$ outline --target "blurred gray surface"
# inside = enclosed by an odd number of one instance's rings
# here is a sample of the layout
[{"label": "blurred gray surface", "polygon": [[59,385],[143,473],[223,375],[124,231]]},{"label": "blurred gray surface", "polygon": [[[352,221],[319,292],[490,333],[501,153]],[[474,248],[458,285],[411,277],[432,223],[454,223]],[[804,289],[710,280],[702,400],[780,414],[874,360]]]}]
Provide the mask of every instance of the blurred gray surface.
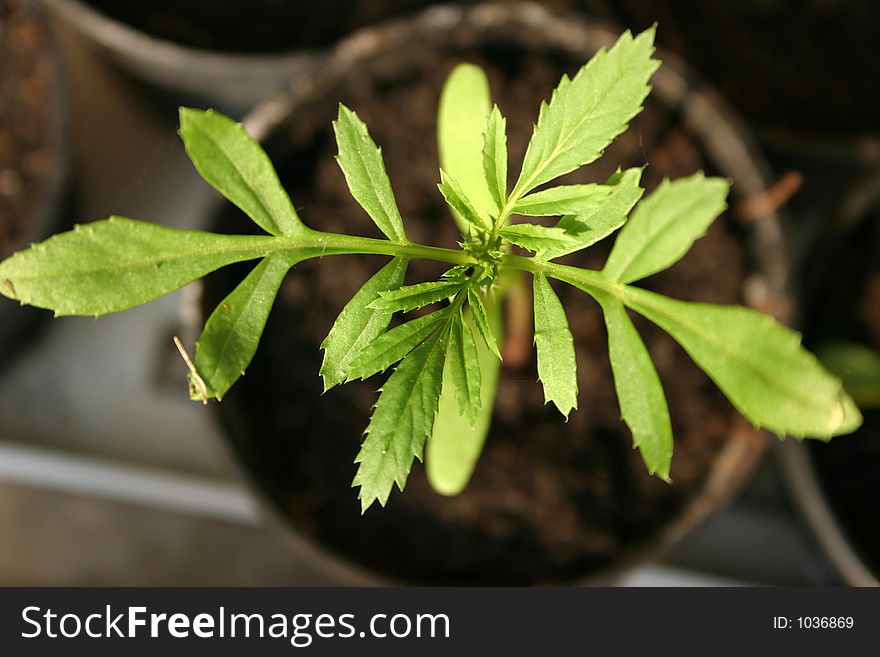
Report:
[{"label": "blurred gray surface", "polygon": [[[283,529],[263,519],[258,505],[236,474],[208,410],[188,401],[185,391],[185,367],[174,350],[170,337],[183,332],[180,309],[187,289],[138,309],[96,320],[72,317],[52,322],[0,374],[0,584],[36,585],[213,584],[317,584],[335,581],[301,553]],[[172,103],[145,103],[146,95],[102,61],[73,35],[60,28],[72,94],[75,171],[79,182],[82,221],[103,218],[112,213],[183,227],[197,227],[200,210],[213,194],[192,169],[176,136],[176,112]],[[633,585],[687,585],[740,583],[827,584],[835,580],[787,502],[771,457],[734,505],[718,513],[662,560],[633,572],[624,582]]]}]

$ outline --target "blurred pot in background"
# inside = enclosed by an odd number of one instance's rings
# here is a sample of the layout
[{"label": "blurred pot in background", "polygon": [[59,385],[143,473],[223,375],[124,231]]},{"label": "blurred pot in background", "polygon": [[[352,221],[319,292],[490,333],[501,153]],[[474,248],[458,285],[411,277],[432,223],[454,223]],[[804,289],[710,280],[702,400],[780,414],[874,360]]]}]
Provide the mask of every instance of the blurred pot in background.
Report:
[{"label": "blurred pot in background", "polygon": [[[765,435],[751,428],[666,334],[640,323],[667,389],[676,437],[671,486],[649,476],[618,413],[600,311],[581,293],[565,287],[558,290],[571,316],[585,404],[566,424],[545,402],[535,376],[534,353],[521,365],[504,364],[492,430],[470,485],[461,495],[447,499],[430,490],[422,468],[416,465],[404,492],[362,517],[351,483],[355,457],[379,382],[351,383],[321,395],[319,346],[343,304],[381,264],[371,257],[349,256],[298,265],[285,282],[248,373],[216,407],[236,456],[262,495],[325,570],[353,563],[368,581],[517,584],[607,580],[673,542],[729,497],[751,470],[765,446]],[[245,119],[247,129],[262,141],[306,222],[322,230],[368,233],[373,229],[349,194],[333,158],[336,148],[331,127],[340,100],[358,112],[381,147],[410,237],[416,241],[451,247],[460,237],[435,186],[439,174],[435,138],[436,105],[447,74],[461,60],[485,66],[497,101],[508,118],[512,161],[521,160],[541,100],[547,98],[563,73],[572,74],[600,48],[614,42],[616,30],[555,17],[533,5],[430,9],[412,19],[362,31],[341,43],[323,72],[302,77],[287,94],[263,104]],[[568,181],[604,180],[616,168],[650,163],[644,179],[650,189],[665,176],[679,177],[700,168],[734,179],[734,203],[766,193],[764,167],[739,123],[710,90],[697,86],[674,57],[665,57],[644,112],[589,171]],[[728,212],[676,267],[650,280],[651,288],[686,299],[757,305],[779,315],[790,309],[785,292],[788,272],[777,215],[770,211],[741,224]],[[209,277],[204,286],[201,310],[208,314],[248,269],[234,266]],[[233,206],[222,206],[211,229],[238,233],[250,224]],[[601,244],[571,261],[582,266],[600,267],[609,247]],[[411,282],[439,273],[413,262]]]},{"label": "blurred pot in background", "polygon": [[876,46],[876,30],[880,20],[880,5],[872,0],[706,0],[696,3],[683,0],[620,0],[613,5],[624,23],[638,28],[659,21],[658,41],[681,55],[724,94],[733,106],[764,135],[771,132],[796,140],[817,139],[855,146],[880,136],[880,98],[875,81],[880,71],[880,50]]},{"label": "blurred pot in background", "polygon": [[880,497],[878,474],[880,470],[880,172],[876,172],[852,189],[836,216],[836,221],[817,241],[806,273],[805,338],[830,368],[841,377],[863,412],[864,424],[856,433],[835,440],[828,444],[785,444],[782,454],[785,474],[794,497],[822,547],[845,581],[854,585],[880,585],[880,526],[877,522],[877,502]]},{"label": "blurred pot in background", "polygon": [[153,85],[170,90],[182,98],[201,101],[234,113],[242,112],[295,77],[319,66],[324,59],[326,49],[340,37],[359,27],[430,4],[432,0],[330,0],[311,2],[296,0],[59,0],[41,1],[103,51],[122,68]]},{"label": "blurred pot in background", "polygon": [[[28,0],[0,0],[0,260],[34,242],[42,240],[61,229],[67,195],[68,158],[66,93],[62,73],[50,33],[44,20]],[[0,364],[8,362],[33,324],[43,314],[33,309],[22,309],[4,303],[0,309]]]}]

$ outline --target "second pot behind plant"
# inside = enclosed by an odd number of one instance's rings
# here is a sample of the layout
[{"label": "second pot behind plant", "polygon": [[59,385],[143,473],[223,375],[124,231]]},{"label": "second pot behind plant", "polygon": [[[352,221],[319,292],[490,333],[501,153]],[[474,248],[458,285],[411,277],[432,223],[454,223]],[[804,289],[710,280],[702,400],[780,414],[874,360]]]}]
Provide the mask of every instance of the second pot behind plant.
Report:
[{"label": "second pot behind plant", "polygon": [[[69,199],[68,188],[67,98],[60,61],[49,29],[40,13],[26,0],[0,0],[0,260],[34,242],[44,239],[59,227]],[[0,310],[0,365],[10,360],[20,341],[43,314],[33,309],[19,309],[5,303]]]},{"label": "second pot behind plant", "polygon": [[[667,389],[677,441],[670,486],[648,475],[618,414],[599,309],[585,296],[569,287],[558,289],[569,312],[578,352],[581,407],[567,423],[544,405],[533,356],[523,366],[504,369],[493,427],[469,488],[457,498],[444,498],[431,491],[419,466],[413,469],[405,492],[361,517],[352,484],[354,459],[379,382],[350,384],[321,395],[319,346],[341,306],[381,263],[370,257],[348,257],[301,264],[288,276],[249,371],[218,407],[237,457],[277,511],[298,531],[328,550],[385,578],[425,583],[560,583],[610,574],[678,538],[728,496],[750,470],[765,443],[667,336],[644,323],[640,324]],[[540,100],[547,97],[563,73],[571,73],[617,36],[604,28],[555,19],[536,7],[430,11],[414,20],[363,33],[341,45],[328,72],[259,109],[246,123],[264,142],[305,221],[323,230],[372,234],[370,223],[351,198],[333,159],[335,146],[330,125],[340,100],[359,112],[381,146],[410,237],[416,241],[451,247],[460,237],[435,186],[438,177],[434,114],[444,78],[458,61],[473,61],[487,68],[497,102],[508,116],[512,163],[522,156]],[[645,111],[588,174],[601,181],[617,168],[651,162],[645,177],[650,189],[664,176],[677,177],[701,168],[734,178],[740,199],[764,192],[763,170],[733,121],[710,94],[688,87],[676,66],[668,64],[654,77],[655,92]],[[782,304],[786,270],[776,218],[771,215],[745,228],[725,216],[679,265],[650,281],[651,288],[684,298],[726,303]],[[220,272],[206,283],[202,310],[211,311],[247,267]],[[217,230],[240,231],[249,222],[227,207],[216,218]],[[572,260],[581,266],[600,267],[607,252],[607,244]],[[413,263],[411,283],[440,272]]]},{"label": "second pot behind plant", "polygon": [[296,77],[321,67],[328,50],[335,41],[355,28],[414,10],[437,0],[331,0],[319,3],[296,0],[192,0],[168,1],[139,0],[120,2],[100,0],[40,0],[124,70],[160,89],[170,91],[178,101],[202,102],[240,114]]},{"label": "second pot behind plant", "polygon": [[[858,403],[862,397],[864,424],[858,431],[825,444],[786,444],[783,454],[784,471],[794,498],[825,552],[844,580],[851,585],[880,585],[880,527],[876,520],[880,486],[877,481],[880,457],[880,383],[875,380],[871,387],[876,393],[850,391]],[[832,366],[845,381],[866,366],[866,359],[880,359],[880,173],[876,172],[854,186],[816,244],[806,265],[805,336],[809,346],[820,354],[841,353],[841,347],[850,355],[843,359],[837,356]],[[869,350],[873,355],[853,352],[852,347]]]}]

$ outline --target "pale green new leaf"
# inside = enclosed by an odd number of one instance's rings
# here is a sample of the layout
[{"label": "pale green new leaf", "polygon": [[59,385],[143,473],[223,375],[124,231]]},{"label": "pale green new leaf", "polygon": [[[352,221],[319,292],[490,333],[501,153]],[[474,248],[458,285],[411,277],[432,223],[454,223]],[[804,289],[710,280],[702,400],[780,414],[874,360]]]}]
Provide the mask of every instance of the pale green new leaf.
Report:
[{"label": "pale green new leaf", "polygon": [[381,335],[366,345],[362,349],[352,362],[347,375],[348,380],[365,379],[377,373],[385,371],[389,367],[402,359],[420,344],[437,329],[440,322],[448,317],[448,308],[415,319],[400,325]]},{"label": "pale green new leaf", "polygon": [[610,235],[626,222],[629,212],[641,197],[643,191],[639,184],[642,172],[641,168],[632,168],[625,171],[616,173],[603,185],[610,190],[608,196],[595,209],[586,211],[583,215],[565,215],[555,227],[566,231],[566,241],[563,246],[546,248],[540,255],[544,259],[553,259],[588,247]]},{"label": "pale green new leaf", "polygon": [[608,294],[593,292],[594,297],[601,303],[608,334],[609,352],[615,386],[622,417],[632,433],[634,446],[638,447],[649,472],[668,481],[673,451],[673,438],[669,411],[661,382],[648,351],[621,302]]},{"label": "pale green new leaf", "polygon": [[538,120],[526,152],[522,169],[512,196],[518,199],[540,185],[598,159],[614,138],[625,130],[630,120],[641,111],[643,102],[650,90],[648,80],[660,64],[652,58],[655,28],[650,28],[635,38],[626,31],[609,51],[601,50],[570,80],[565,76],[548,103],[542,103]]},{"label": "pale green new leaf", "polygon": [[487,231],[492,228],[486,214],[482,216],[471,202],[458,182],[441,169],[441,182],[437,184],[440,191],[450,208],[468,224],[481,231]]},{"label": "pale green new leaf", "polygon": [[395,290],[379,292],[379,297],[367,307],[394,312],[405,312],[447,299],[457,293],[459,289],[463,286],[463,282],[458,280],[444,279],[440,280],[401,287]]},{"label": "pale green new leaf", "polygon": [[489,115],[483,139],[483,147],[482,154],[484,175],[495,204],[494,211],[498,212],[505,205],[507,197],[508,153],[507,149],[506,120],[501,113],[496,104]]},{"label": "pale green new leaf", "polygon": [[208,397],[221,399],[244,372],[255,354],[267,320],[280,286],[288,270],[295,264],[296,260],[280,254],[274,254],[263,259],[241,283],[218,305],[209,318],[196,344],[195,357],[196,370],[205,385]]},{"label": "pale green new leaf", "polygon": [[559,186],[532,193],[518,200],[513,209],[513,213],[525,216],[545,216],[578,215],[589,214],[596,211],[611,192],[614,187],[592,183],[593,184],[567,185]]},{"label": "pale green new leaf", "polygon": [[706,178],[701,172],[675,181],[664,180],[658,188],[638,204],[630,219],[620,232],[603,272],[612,279],[625,283],[637,281],[667,268],[679,260],[691,247],[695,240],[704,235],[709,226],[726,207],[729,182],[721,178]]},{"label": "pale green new leaf", "polygon": [[[462,194],[469,199],[476,213],[481,216],[488,216],[497,210],[483,170],[482,159],[484,140],[483,136],[491,106],[490,92],[486,75],[481,68],[472,64],[465,63],[457,65],[450,74],[443,88],[438,109],[438,146],[441,168],[461,185]],[[454,208],[453,214],[462,232],[466,234],[468,224]]]},{"label": "pale green new leaf", "polygon": [[553,251],[565,247],[568,242],[569,236],[564,229],[557,227],[550,227],[534,224],[513,224],[498,231],[498,235],[512,243],[525,249],[535,252]]},{"label": "pale green new leaf", "polygon": [[397,242],[408,242],[403,223],[380,150],[369,135],[367,127],[355,113],[340,103],[338,117],[333,123],[338,149],[337,161],[344,175],[351,194],[367,213],[379,229],[391,240]]},{"label": "pale green new leaf", "polygon": [[534,340],[537,347],[538,373],[544,389],[545,403],[552,401],[566,418],[571,410],[577,408],[577,391],[576,360],[573,340],[565,312],[561,303],[544,275],[535,273],[533,286],[535,331]]},{"label": "pale green new leaf", "polygon": [[196,168],[204,179],[244,212],[265,231],[274,235],[292,235],[304,229],[286,192],[282,187],[272,163],[259,144],[248,135],[240,123],[212,110],[203,111],[189,108],[180,108],[180,133],[189,156]]},{"label": "pale green new leaf", "polygon": [[181,230],[119,217],[77,227],[15,254],[0,264],[0,293],[23,303],[55,311],[56,316],[73,315],[99,316],[137,306],[169,293],[223,266],[264,256],[272,250],[273,238],[266,236],[231,236],[191,230]]},{"label": "pale green new leaf", "polygon": [[448,326],[432,335],[401,362],[383,386],[367,430],[365,439],[355,461],[359,466],[352,485],[360,487],[359,497],[363,513],[376,500],[384,506],[395,483],[403,490],[414,458],[422,459],[426,440],[432,432],[442,386],[445,357],[448,340]]},{"label": "pale green new leaf", "polygon": [[[491,424],[501,363],[499,357],[492,353],[483,341],[476,341],[481,378],[480,395],[480,407],[476,420],[472,423],[460,413],[448,371],[444,371],[444,382],[433,432],[427,444],[425,464],[428,481],[435,491],[444,495],[456,495],[466,487],[485,443]],[[500,307],[489,297],[484,309],[493,345],[502,332]],[[465,316],[471,332],[476,329],[471,319],[476,315],[472,312],[471,317]],[[478,306],[469,302],[472,311]]]},{"label": "pale green new leaf", "polygon": [[471,288],[468,288],[468,304],[471,311],[474,323],[484,342],[489,351],[496,356],[499,362],[502,358],[496,339],[495,333],[491,330],[486,306],[480,294]]},{"label": "pale green new leaf", "polygon": [[385,331],[393,315],[391,311],[368,308],[369,304],[376,300],[380,292],[399,288],[403,283],[408,261],[402,257],[396,257],[366,282],[343,308],[321,346],[324,351],[324,357],[320,372],[323,378],[325,391],[346,381],[349,377],[351,365],[363,348],[371,344]]},{"label": "pale green new leaf", "polygon": [[452,383],[460,414],[466,418],[472,426],[476,421],[480,406],[481,373],[479,366],[476,344],[470,329],[466,324],[463,315],[461,308],[452,318],[449,331],[449,346],[447,352],[445,367],[449,370],[449,379]]},{"label": "pale green new leaf", "polygon": [[839,381],[822,367],[816,358],[801,346],[799,335],[783,326],[767,315],[748,308],[688,302],[672,299],[639,288],[627,287],[623,302],[668,332],[690,355],[700,368],[707,373],[741,413],[756,426],[766,428],[781,436],[809,437],[826,439],[855,430],[861,423],[861,415]]}]

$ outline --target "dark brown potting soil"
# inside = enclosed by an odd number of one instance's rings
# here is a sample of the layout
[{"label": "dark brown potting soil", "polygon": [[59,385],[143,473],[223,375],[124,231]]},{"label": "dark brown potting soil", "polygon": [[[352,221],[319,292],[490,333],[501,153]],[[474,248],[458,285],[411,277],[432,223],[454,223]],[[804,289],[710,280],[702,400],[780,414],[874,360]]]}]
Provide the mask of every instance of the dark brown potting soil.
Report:
[{"label": "dark brown potting soil", "polygon": [[248,53],[270,53],[325,46],[360,27],[431,4],[432,0],[323,0],[319,2],[303,0],[125,0],[85,0],[89,4],[110,16],[154,36],[187,46],[211,50]]},{"label": "dark brown potting soil", "polygon": [[[745,423],[670,337],[637,319],[668,393],[676,441],[671,486],[648,475],[619,416],[606,349],[603,321],[596,305],[582,293],[564,285],[556,288],[567,310],[577,349],[580,408],[566,424],[555,409],[545,406],[533,355],[523,367],[504,366],[492,431],[468,489],[458,497],[444,498],[429,489],[422,466],[416,463],[404,493],[394,492],[385,510],[374,506],[362,517],[352,484],[355,458],[381,378],[345,385],[322,395],[319,345],[346,301],[384,261],[373,257],[343,256],[299,264],[285,281],[256,357],[245,376],[219,406],[238,454],[281,512],[300,530],[337,553],[382,573],[408,581],[517,584],[566,581],[601,569],[656,537],[703,485],[709,465],[732,431]],[[338,98],[358,112],[381,147],[411,240],[450,247],[460,238],[435,185],[438,178],[434,112],[443,82],[458,58],[449,56],[424,71],[381,82],[362,76],[300,112],[267,146],[303,219],[317,229],[381,236],[350,196],[333,157],[336,151],[330,124]],[[651,163],[644,176],[651,187],[664,176],[677,177],[710,165],[670,111],[650,100],[645,111],[587,174],[570,175],[568,181],[603,180],[617,167]],[[498,48],[468,59],[487,66],[496,98],[509,120],[511,162],[520,163],[541,97],[547,97],[563,71],[573,73],[571,62]],[[749,265],[734,224],[721,219],[678,266],[651,279],[648,287],[683,298],[713,302],[737,302]],[[247,266],[214,274],[205,289],[208,311],[247,270]],[[609,246],[601,245],[568,261],[587,267],[600,268]],[[407,280],[415,283],[442,272],[442,266],[413,262]],[[221,217],[221,230],[243,231],[250,222],[232,208]]]},{"label": "dark brown potting soil", "polygon": [[[721,90],[732,105],[750,120],[775,129],[835,137],[880,133],[880,91],[875,81],[880,73],[880,50],[875,41],[880,18],[880,4],[874,0],[683,0],[623,0],[612,5],[620,21],[639,29],[658,21],[658,43],[676,51],[706,79]],[[591,0],[566,0],[581,6],[591,5]]]},{"label": "dark brown potting soil", "polygon": [[[807,336],[811,346],[817,348],[827,341],[844,341],[860,343],[880,352],[880,206],[875,205],[873,210],[827,264],[825,282],[814,298],[810,310]],[[839,437],[826,444],[811,443],[811,454],[829,501],[849,536],[866,561],[872,564],[875,573],[880,573],[880,525],[877,521],[877,505],[880,494],[878,475],[880,471],[880,409],[863,409],[864,425],[852,435]]]},{"label": "dark brown potting soil", "polygon": [[0,0],[0,259],[25,246],[23,241],[28,222],[34,218],[34,206],[39,203],[44,182],[55,164],[47,133],[48,104],[51,99],[51,58],[47,48],[47,35],[42,26],[18,0]]}]

